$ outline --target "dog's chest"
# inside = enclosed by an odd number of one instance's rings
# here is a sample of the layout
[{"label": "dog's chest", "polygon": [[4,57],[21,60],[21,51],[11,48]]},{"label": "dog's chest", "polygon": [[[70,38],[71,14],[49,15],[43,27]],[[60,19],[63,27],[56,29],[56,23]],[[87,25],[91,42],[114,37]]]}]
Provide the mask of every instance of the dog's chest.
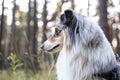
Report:
[{"label": "dog's chest", "polygon": [[[58,59],[56,65],[57,76],[58,80],[99,80],[99,78],[95,78],[90,75],[92,72],[92,70],[90,70],[90,67],[93,67],[89,65],[91,64],[86,64],[88,63],[84,61],[86,60],[82,60],[82,58],[80,56],[76,57],[72,57],[73,55],[68,56],[68,54],[62,53],[65,51],[61,51],[58,57]],[[90,66],[87,66],[88,65]]]}]

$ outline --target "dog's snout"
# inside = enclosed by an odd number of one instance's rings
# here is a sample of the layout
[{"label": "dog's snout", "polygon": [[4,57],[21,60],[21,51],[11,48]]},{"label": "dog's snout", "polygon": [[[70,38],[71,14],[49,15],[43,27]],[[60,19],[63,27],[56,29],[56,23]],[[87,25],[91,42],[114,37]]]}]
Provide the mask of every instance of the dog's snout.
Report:
[{"label": "dog's snout", "polygon": [[44,45],[42,45],[39,47],[43,50],[44,49]]}]

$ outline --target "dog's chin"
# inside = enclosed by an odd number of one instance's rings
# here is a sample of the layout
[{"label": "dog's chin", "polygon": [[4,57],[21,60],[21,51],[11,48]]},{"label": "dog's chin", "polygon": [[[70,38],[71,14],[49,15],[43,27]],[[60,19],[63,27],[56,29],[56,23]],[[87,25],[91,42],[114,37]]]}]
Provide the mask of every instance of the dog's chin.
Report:
[{"label": "dog's chin", "polygon": [[50,54],[58,53],[59,52],[61,47],[60,46],[59,44],[50,49],[46,50],[43,50],[46,52]]}]

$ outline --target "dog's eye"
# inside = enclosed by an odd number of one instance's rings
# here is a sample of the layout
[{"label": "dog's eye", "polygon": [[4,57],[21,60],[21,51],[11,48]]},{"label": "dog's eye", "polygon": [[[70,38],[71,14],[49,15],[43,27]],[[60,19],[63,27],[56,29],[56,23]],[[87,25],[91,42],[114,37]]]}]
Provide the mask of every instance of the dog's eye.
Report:
[{"label": "dog's eye", "polygon": [[55,29],[55,33],[54,36],[56,37],[60,34],[61,30],[57,29]]},{"label": "dog's eye", "polygon": [[57,37],[58,35],[59,34],[54,34],[54,37]]},{"label": "dog's eye", "polygon": [[56,33],[55,32],[54,37],[58,37],[59,35],[60,34]]}]

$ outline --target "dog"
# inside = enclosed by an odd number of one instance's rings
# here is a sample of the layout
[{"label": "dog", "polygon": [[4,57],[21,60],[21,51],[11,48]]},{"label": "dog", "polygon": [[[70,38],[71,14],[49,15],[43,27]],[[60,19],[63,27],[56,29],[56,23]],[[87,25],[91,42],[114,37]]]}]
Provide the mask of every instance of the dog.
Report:
[{"label": "dog", "polygon": [[[50,43],[47,41],[45,41],[42,46],[41,46],[43,50],[51,51],[59,46],[57,46],[58,44],[62,43],[62,47],[59,54],[56,65],[57,76],[58,80],[102,80],[103,78],[107,80],[119,80],[119,76],[115,77],[113,76],[116,75],[114,72],[119,74],[118,62],[117,62],[111,46],[100,27],[97,23],[93,21],[89,18],[81,15],[71,10],[67,10],[62,14],[60,15],[58,27],[60,33],[62,30],[62,42],[58,43],[56,43],[56,45],[52,46],[52,45],[54,44],[48,44],[46,43]],[[49,46],[49,50],[45,45]],[[50,48],[50,45],[53,47]],[[50,39],[47,40],[51,41]],[[55,39],[54,41],[56,41]]]}]

